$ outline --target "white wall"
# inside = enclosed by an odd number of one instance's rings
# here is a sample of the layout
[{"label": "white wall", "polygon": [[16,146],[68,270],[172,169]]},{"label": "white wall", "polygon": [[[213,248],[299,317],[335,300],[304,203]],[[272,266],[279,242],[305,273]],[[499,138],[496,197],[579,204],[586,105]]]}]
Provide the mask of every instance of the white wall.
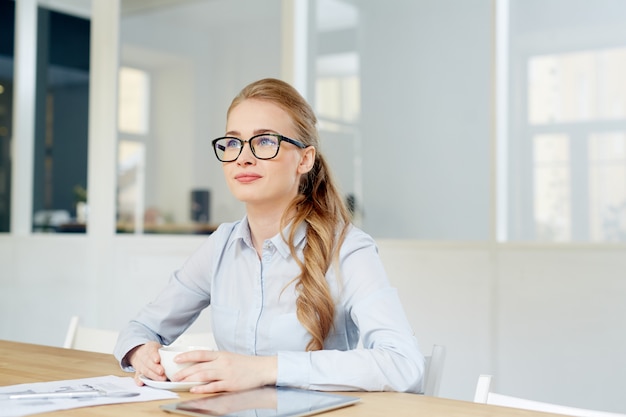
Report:
[{"label": "white wall", "polygon": [[[422,350],[427,353],[434,343],[446,345],[448,352],[442,385],[442,396],[471,401],[479,373],[494,373],[497,390],[507,393],[576,406],[626,412],[626,398],[623,393],[626,370],[626,283],[623,272],[626,268],[626,248],[580,247],[493,246],[488,244],[453,244],[427,243],[409,240],[379,240],[380,252],[393,285],[399,288],[406,312],[417,334]],[[80,314],[88,325],[118,330],[163,287],[169,276],[202,241],[202,237],[151,236],[145,237],[119,236],[103,247],[86,236],[43,235],[28,237],[0,236],[0,338],[61,346],[71,314]],[[196,331],[209,326],[207,316],[203,315]],[[94,268],[93,256],[102,269]]]}]

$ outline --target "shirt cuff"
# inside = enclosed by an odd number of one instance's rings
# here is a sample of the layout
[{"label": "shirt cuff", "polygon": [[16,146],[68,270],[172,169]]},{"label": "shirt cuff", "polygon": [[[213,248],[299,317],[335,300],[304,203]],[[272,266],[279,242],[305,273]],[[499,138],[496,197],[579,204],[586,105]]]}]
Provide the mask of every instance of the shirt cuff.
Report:
[{"label": "shirt cuff", "polygon": [[311,360],[311,352],[300,352],[282,351],[277,353],[278,363],[277,381],[276,386],[288,386],[308,389],[310,386]]}]

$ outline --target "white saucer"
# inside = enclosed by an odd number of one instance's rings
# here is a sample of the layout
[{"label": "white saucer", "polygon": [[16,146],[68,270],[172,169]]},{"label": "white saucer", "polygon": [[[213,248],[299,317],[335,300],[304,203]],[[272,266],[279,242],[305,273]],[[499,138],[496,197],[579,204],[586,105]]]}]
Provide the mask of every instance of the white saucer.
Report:
[{"label": "white saucer", "polygon": [[139,378],[144,384],[151,387],[160,389],[164,389],[172,391],[188,391],[191,387],[205,384],[205,382],[183,382],[161,381],[155,381],[148,378],[140,374]]}]

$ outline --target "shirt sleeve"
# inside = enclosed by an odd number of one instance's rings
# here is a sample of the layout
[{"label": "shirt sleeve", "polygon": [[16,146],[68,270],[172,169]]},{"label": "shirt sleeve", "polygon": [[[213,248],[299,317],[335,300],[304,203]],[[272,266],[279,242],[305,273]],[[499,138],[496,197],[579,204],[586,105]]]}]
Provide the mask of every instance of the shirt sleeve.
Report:
[{"label": "shirt sleeve", "polygon": [[211,260],[215,240],[210,237],[192,255],[185,263],[181,269],[173,273],[167,285],[154,300],[144,307],[136,317],[121,331],[113,353],[123,369],[127,371],[134,371],[125,358],[130,350],[149,341],[155,341],[163,345],[169,344],[176,340],[196,319],[204,308],[210,304]]},{"label": "shirt sleeve", "polygon": [[409,324],[395,288],[389,285],[375,246],[370,237],[362,233],[360,238],[350,238],[344,245],[346,249],[340,262],[344,287],[341,308],[345,309],[360,334],[361,346],[351,350],[325,350],[310,352],[290,352],[282,351],[278,353],[278,376],[277,385],[295,386],[309,389],[326,390],[351,390],[417,392],[421,391],[424,368],[424,356],[420,353],[417,341]]}]

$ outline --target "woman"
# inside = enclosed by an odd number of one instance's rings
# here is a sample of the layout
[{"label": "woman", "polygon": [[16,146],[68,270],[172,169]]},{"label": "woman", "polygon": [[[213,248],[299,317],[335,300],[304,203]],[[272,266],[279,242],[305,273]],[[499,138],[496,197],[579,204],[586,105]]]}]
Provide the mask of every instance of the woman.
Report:
[{"label": "woman", "polygon": [[326,161],[320,153],[315,114],[306,101],[287,83],[274,79],[265,79],[252,83],[243,89],[228,108],[226,135],[213,141],[215,154],[222,163],[226,180],[232,193],[246,205],[246,216],[240,221],[221,225],[172,277],[166,289],[122,331],[114,353],[124,369],[136,372],[135,379],[141,384],[140,376],[157,381],[166,381],[157,349],[162,345],[172,343],[210,304],[213,330],[219,350],[187,352],[178,356],[179,361],[197,363],[179,372],[172,381],[207,381],[205,385],[194,386],[191,392],[204,393],[245,389],[267,385],[280,385],[322,390],[387,390],[420,392],[424,362],[395,290],[390,287],[373,239],[351,224],[349,214],[331,177]]}]

